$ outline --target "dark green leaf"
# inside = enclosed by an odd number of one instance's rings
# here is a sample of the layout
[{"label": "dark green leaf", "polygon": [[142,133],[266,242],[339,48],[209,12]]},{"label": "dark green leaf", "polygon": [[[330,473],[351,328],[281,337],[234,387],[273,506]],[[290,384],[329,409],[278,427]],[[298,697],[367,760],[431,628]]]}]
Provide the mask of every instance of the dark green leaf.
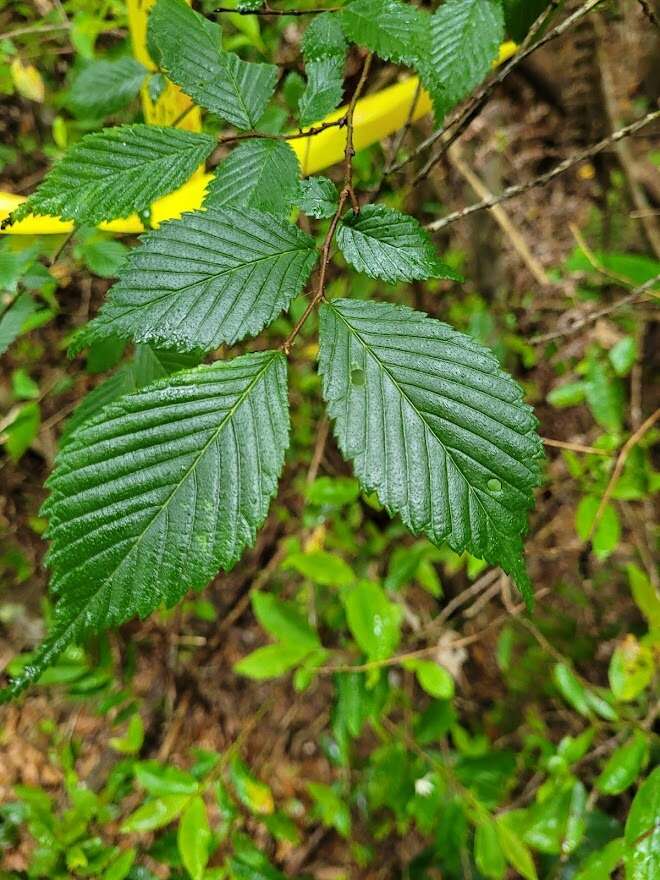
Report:
[{"label": "dark green leaf", "polygon": [[429,22],[428,15],[412,5],[395,0],[355,0],[341,10],[341,20],[344,31],[350,40],[371,50],[385,60],[410,64],[418,57],[427,43]]},{"label": "dark green leaf", "polygon": [[656,767],[639,788],[631,806],[625,826],[625,840],[628,849],[625,854],[626,880],[656,880],[660,874],[660,767]]},{"label": "dark green leaf", "polygon": [[640,731],[635,731],[629,741],[615,750],[608,760],[596,782],[596,786],[601,792],[611,795],[619,795],[635,782],[646,760],[648,751],[648,744],[647,737]]},{"label": "dark green leaf", "polygon": [[532,592],[523,557],[522,536],[527,526],[527,512],[533,505],[533,488],[539,483],[542,446],[536,432],[537,422],[530,407],[523,402],[520,387],[500,369],[494,357],[474,340],[421,313],[403,307],[382,303],[336,300],[322,306],[320,368],[330,415],[335,421],[335,434],[344,456],[352,461],[358,478],[415,533],[425,533],[436,545],[446,540],[457,553],[465,551],[505,568],[528,598]]},{"label": "dark green leaf", "polygon": [[145,616],[162,603],[172,606],[188,589],[201,589],[218,570],[231,568],[247,545],[253,542],[275,492],[288,441],[288,414],[286,394],[286,363],[282,355],[273,351],[257,353],[176,374],[113,403],[77,432],[74,439],[60,452],[49,486],[51,494],[43,509],[49,520],[51,588],[56,601],[52,630],[34,658],[1,696],[16,693],[38,677],[67,646],[89,632],[115,626],[135,615]]},{"label": "dark green leaf", "polygon": [[31,213],[51,215],[92,225],[146,210],[154,200],[182,185],[216,145],[214,139],[208,135],[146,125],[131,125],[107,129],[83,137],[48,174],[34,194],[13,213],[12,218],[17,220]]},{"label": "dark green leaf", "polygon": [[147,73],[146,68],[133,58],[128,56],[115,61],[99,60],[91,63],[75,78],[68,95],[67,104],[75,114],[83,117],[104,116],[114,113],[122,108],[137,96]]},{"label": "dark green leaf", "polygon": [[256,210],[226,207],[186,214],[180,221],[171,221],[143,237],[140,246],[132,252],[120,279],[111,289],[99,314],[81,334],[74,350],[93,339],[113,335],[184,351],[196,349],[211,350],[224,343],[232,343],[261,331],[301,292],[318,257],[313,240],[294,225]]},{"label": "dark green leaf", "polygon": [[445,278],[461,280],[460,276],[438,258],[435,248],[428,235],[415,218],[376,204],[365,206],[357,216],[353,211],[341,220],[337,233],[337,242],[346,259],[358,270],[374,278],[380,278],[391,283],[431,278]]},{"label": "dark green leaf", "polygon": [[303,212],[310,216],[318,219],[332,216],[336,212],[338,201],[338,194],[335,184],[325,176],[314,176],[301,180],[300,185],[300,191],[298,203]]}]

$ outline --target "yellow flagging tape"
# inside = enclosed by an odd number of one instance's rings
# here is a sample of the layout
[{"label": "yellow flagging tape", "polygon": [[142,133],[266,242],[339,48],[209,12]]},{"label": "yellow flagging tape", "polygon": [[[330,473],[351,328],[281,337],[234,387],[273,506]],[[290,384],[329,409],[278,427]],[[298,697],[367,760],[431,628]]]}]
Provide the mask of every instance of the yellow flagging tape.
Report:
[{"label": "yellow flagging tape", "polygon": [[[358,100],[353,116],[354,144],[357,151],[380,141],[406,124],[418,87],[418,78],[412,77]],[[343,160],[346,141],[345,128],[333,127],[306,138],[297,138],[287,141],[298,157],[303,175],[314,174]],[[165,220],[179,218],[183,213],[200,208],[211,174],[198,173],[182,187],[153,203],[151,221],[154,228]],[[70,232],[75,224],[46,216],[30,216],[4,230],[5,234],[60,234]],[[142,232],[144,228],[136,214],[127,218],[100,224],[100,228],[109,232],[131,234]],[[0,222],[26,199],[21,196],[0,192]],[[411,117],[413,121],[432,111],[431,99],[424,90],[420,90]],[[496,64],[501,64],[516,52],[516,44],[508,42],[502,44]],[[329,122],[343,117],[346,108],[339,108],[322,121]],[[170,101],[167,118],[171,123],[172,105]],[[145,114],[145,118],[153,122],[153,116]]]}]

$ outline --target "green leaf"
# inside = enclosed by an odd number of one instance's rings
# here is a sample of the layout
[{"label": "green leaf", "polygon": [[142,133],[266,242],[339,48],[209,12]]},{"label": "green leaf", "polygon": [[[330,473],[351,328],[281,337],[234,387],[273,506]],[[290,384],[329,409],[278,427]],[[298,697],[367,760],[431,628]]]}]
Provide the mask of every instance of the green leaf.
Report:
[{"label": "green leaf", "polygon": [[270,787],[265,783],[255,777],[244,762],[235,757],[230,764],[230,777],[239,800],[253,813],[257,815],[269,815],[273,813],[275,808],[274,800]]},{"label": "green leaf", "polygon": [[186,795],[167,795],[147,802],[142,805],[124,821],[120,829],[122,833],[141,833],[151,831],[165,826],[177,818],[190,801],[190,797]]},{"label": "green leaf", "polygon": [[640,695],[652,682],[654,674],[654,661],[652,649],[647,644],[641,643],[632,634],[628,634],[623,641],[618,644],[614,651],[609,665],[608,676],[611,689],[616,699],[622,702],[630,702]]},{"label": "green leaf", "polygon": [[35,657],[1,697],[16,693],[33,681],[70,644],[86,633],[117,625],[135,615],[145,616],[161,603],[171,606],[189,589],[202,589],[219,569],[229,570],[254,539],[276,490],[288,442],[288,409],[286,395],[286,361],[279,352],[265,351],[179,373],[113,403],[82,428],[58,456],[56,468],[48,483],[51,493],[43,509],[49,520],[51,588],[56,601],[52,630]]},{"label": "green leaf", "polygon": [[498,839],[507,861],[525,880],[539,880],[530,851],[513,830],[507,825],[506,814],[500,814],[495,821]]},{"label": "green leaf", "polygon": [[553,672],[553,678],[556,685],[562,696],[566,701],[570,705],[580,714],[586,717],[591,717],[590,709],[586,694],[586,690],[570,668],[564,663],[556,663]]},{"label": "green leaf", "polygon": [[19,335],[26,321],[36,310],[35,304],[31,297],[27,294],[23,293],[16,298],[4,311],[0,317],[0,356],[4,353]]},{"label": "green leaf", "polygon": [[18,462],[27,451],[32,443],[38,435],[41,423],[41,412],[38,402],[32,401],[22,406],[13,420],[5,429],[1,440],[9,456],[14,462]]},{"label": "green leaf", "polygon": [[611,875],[623,857],[625,849],[625,842],[622,837],[611,841],[602,849],[590,854],[586,860],[582,863],[574,876],[574,880],[604,880]]},{"label": "green leaf", "polygon": [[338,194],[335,184],[325,176],[312,176],[301,181],[300,184],[298,204],[302,211],[309,216],[319,219],[332,216],[336,211],[338,203]]},{"label": "green leaf", "polygon": [[350,567],[341,557],[322,550],[293,553],[286,558],[283,565],[284,570],[293,569],[305,577],[322,586],[334,586],[339,587],[348,586],[354,582],[355,575]]},{"label": "green leaf", "polygon": [[517,42],[522,42],[533,23],[549,4],[551,0],[503,0],[504,13],[507,31],[510,37]]},{"label": "green leaf", "polygon": [[445,113],[466,96],[490,72],[492,63],[497,56],[499,47],[504,35],[504,18],[501,3],[497,0],[446,0],[436,11],[432,18],[431,28],[429,68],[439,93],[433,95],[437,114],[439,105]]},{"label": "green leaf", "polygon": [[236,206],[248,209],[252,208],[284,218],[288,215],[298,195],[299,179],[299,167],[297,158],[290,145],[282,141],[267,139],[253,139],[241,144],[221,162],[207,190],[203,206],[216,208]]},{"label": "green leaf", "polygon": [[351,828],[351,819],[349,807],[333,788],[325,784],[312,782],[306,785],[314,801],[314,811],[320,820],[325,826],[336,829],[339,834],[346,839],[349,835]]},{"label": "green leaf", "polygon": [[134,848],[129,848],[120,853],[103,874],[103,880],[125,880],[129,873],[135,860],[137,853]]},{"label": "green leaf", "polygon": [[361,580],[354,585],[343,590],[341,596],[345,609],[349,628],[359,647],[367,656],[370,661],[377,661],[391,657],[399,643],[402,612],[399,606],[388,599],[381,586],[371,581]]},{"label": "green leaf", "polygon": [[122,754],[130,755],[134,755],[138,753],[142,746],[144,741],[144,727],[141,716],[136,712],[130,718],[127,730],[124,736],[111,738],[109,742],[110,746],[116,751]]},{"label": "green leaf", "polygon": [[553,407],[562,408],[578,405],[585,399],[585,383],[580,381],[574,382],[565,383],[554,388],[549,392],[546,399]]},{"label": "green leaf", "polygon": [[338,106],[343,96],[343,84],[347,45],[338,16],[332,13],[323,13],[313,19],[303,36],[302,47],[307,81],[299,102],[300,125],[304,127],[324,117]]},{"label": "green leaf", "polygon": [[256,680],[261,680],[279,677],[303,661],[310,652],[310,647],[298,645],[292,646],[278,642],[257,649],[236,663],[233,668],[236,673]]},{"label": "green leaf", "polygon": [[130,56],[111,61],[103,60],[93,62],[86,66],[74,81],[70,89],[66,102],[75,115],[82,117],[101,117],[114,113],[124,107],[137,96],[147,74],[146,68]]},{"label": "green leaf", "polygon": [[539,482],[543,447],[536,433],[537,421],[514,380],[500,369],[493,355],[468,336],[408,308],[382,303],[336,300],[321,307],[320,363],[324,392],[340,449],[354,463],[355,473],[368,491],[376,491],[381,502],[392,512],[398,513],[411,532],[425,534],[435,545],[445,541],[458,553],[467,550],[474,556],[502,566],[528,598],[532,592],[523,557],[522,534],[526,531],[527,511],[533,506],[533,489]]},{"label": "green leaf", "polygon": [[626,880],[656,880],[660,874],[660,767],[656,767],[641,785],[632,803],[625,826],[625,840],[627,847],[625,855]]},{"label": "green leaf", "polygon": [[195,12],[182,0],[158,0],[149,17],[148,30],[150,41],[157,47],[160,65],[171,79],[188,95],[204,108],[220,116],[231,124],[242,129],[253,129],[263,114],[274,90],[277,77],[277,66],[270,64],[244,62],[235,54],[221,49],[222,35],[220,26]]},{"label": "green leaf", "polygon": [[630,336],[625,336],[616,343],[608,353],[609,360],[617,376],[622,377],[627,376],[634,364],[637,357],[637,347],[634,337]]},{"label": "green leaf", "polygon": [[255,592],[252,597],[252,606],[258,621],[261,625],[271,636],[285,643],[290,647],[298,647],[312,650],[320,645],[317,633],[312,629],[293,603],[280,600],[271,594],[260,592]]},{"label": "green leaf", "polygon": [[635,782],[647,758],[648,750],[648,741],[646,735],[637,729],[628,742],[616,749],[609,759],[595,783],[600,792],[611,795],[619,795]]},{"label": "green leaf", "polygon": [[646,573],[640,570],[636,565],[629,563],[626,567],[631,592],[636,605],[647,620],[651,632],[660,631],[660,597]]},{"label": "green leaf", "polygon": [[477,825],[474,842],[474,853],[475,863],[479,871],[487,878],[491,880],[501,880],[504,876],[506,868],[506,860],[499,839],[496,827],[492,821],[486,820]]},{"label": "green leaf", "polygon": [[125,217],[134,212],[143,212],[156,199],[175,189],[187,181],[198,165],[205,160],[215,146],[215,140],[208,135],[148,125],[128,125],[108,129],[85,136],[67,152],[61,161],[53,167],[37,190],[11,216],[14,221],[32,213],[58,216],[64,219],[95,225],[102,221]]},{"label": "green leaf", "polygon": [[461,281],[460,276],[438,258],[435,247],[426,232],[415,218],[376,204],[365,206],[358,216],[352,211],[343,218],[337,231],[337,243],[348,262],[356,269],[374,278],[380,278],[391,283],[431,278],[448,278]]},{"label": "green leaf", "polygon": [[134,773],[137,781],[151,795],[159,797],[164,795],[181,794],[191,795],[197,793],[199,786],[197,780],[188,773],[172,765],[164,765],[154,760],[138,762],[134,765]]},{"label": "green leaf", "polygon": [[621,432],[623,426],[624,404],[624,398],[623,387],[620,381],[612,376],[606,364],[595,358],[591,358],[588,364],[585,386],[585,394],[588,405],[596,422],[606,430],[615,433]]},{"label": "green leaf", "polygon": [[[598,559],[606,559],[618,545],[620,538],[620,524],[617,512],[613,505],[607,504],[592,537],[593,550]],[[589,495],[581,499],[576,512],[576,530],[580,538],[585,542],[589,536],[596,514],[600,506],[600,498]]]},{"label": "green leaf", "polygon": [[81,231],[76,238],[76,244],[74,250],[74,257],[83,261],[86,267],[93,273],[104,278],[116,278],[130,250],[125,245],[108,235],[96,229],[86,229]]},{"label": "green leaf", "polygon": [[201,796],[194,796],[182,814],[179,824],[177,834],[177,846],[183,864],[192,880],[202,880],[209,857],[209,849],[211,841],[211,833],[208,820],[206,806]]},{"label": "green leaf", "polygon": [[404,662],[405,668],[414,671],[419,684],[426,693],[438,699],[448,700],[454,696],[454,680],[447,670],[436,662],[426,660],[414,659]]},{"label": "green leaf", "polygon": [[372,51],[385,60],[390,60],[396,63],[412,64],[426,45],[429,22],[428,15],[412,5],[394,0],[355,0],[342,9],[339,13],[344,32],[351,41]]},{"label": "green leaf", "polygon": [[313,240],[294,225],[267,214],[253,210],[226,207],[185,214],[180,221],[171,221],[143,237],[140,245],[132,251],[121,278],[111,289],[99,314],[80,335],[72,349],[76,351],[91,340],[112,335],[182,351],[214,349],[224,343],[230,344],[260,332],[301,292],[318,257]]}]

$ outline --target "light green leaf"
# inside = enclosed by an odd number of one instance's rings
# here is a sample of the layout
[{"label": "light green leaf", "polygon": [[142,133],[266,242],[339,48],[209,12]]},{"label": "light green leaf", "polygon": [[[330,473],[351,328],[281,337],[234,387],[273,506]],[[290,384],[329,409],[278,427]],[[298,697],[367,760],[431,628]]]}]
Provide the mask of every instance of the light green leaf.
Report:
[{"label": "light green leaf", "polygon": [[656,880],[660,874],[660,767],[656,767],[639,788],[631,806],[625,826],[625,840],[627,847],[625,858],[626,880]]},{"label": "light green leaf", "polygon": [[660,632],[660,597],[648,576],[635,565],[631,563],[626,566],[630,588],[635,603],[648,622],[651,632]]},{"label": "light green leaf", "polygon": [[18,220],[32,213],[52,215],[90,225],[144,211],[156,199],[182,185],[214,148],[215,140],[209,135],[147,125],[128,125],[108,129],[87,135],[71,148],[46,176],[41,185],[12,215],[12,220]]},{"label": "light green leaf", "polygon": [[124,821],[120,829],[122,833],[141,833],[151,831],[165,826],[177,818],[190,801],[190,797],[186,795],[169,795],[146,802],[142,805]]},{"label": "light green leaf", "polygon": [[604,848],[593,853],[582,863],[574,876],[574,880],[604,880],[611,875],[623,857],[625,846],[624,838],[618,838],[609,842]]},{"label": "light green leaf", "polygon": [[490,880],[501,880],[504,876],[506,869],[506,860],[499,840],[497,828],[492,821],[486,820],[477,825],[475,833],[474,846],[474,853],[475,863],[479,871]]},{"label": "light green leaf", "polygon": [[616,343],[608,352],[608,356],[611,363],[617,376],[622,377],[628,375],[634,364],[637,356],[637,348],[634,337],[630,336],[625,336]]},{"label": "light green leaf", "polygon": [[188,795],[195,794],[198,790],[199,786],[195,778],[188,773],[172,765],[164,765],[154,760],[138,762],[134,765],[134,774],[139,784],[153,796],[159,796],[177,794],[184,794]]},{"label": "light green leaf", "polygon": [[309,625],[292,602],[285,602],[270,594],[257,591],[252,595],[252,606],[258,621],[267,632],[275,638],[285,643],[290,647],[298,647],[310,650],[320,646],[318,635]]},{"label": "light green leaf", "polygon": [[586,717],[590,717],[591,713],[586,696],[586,690],[570,668],[564,663],[556,663],[553,672],[553,678],[556,685],[562,696],[566,701],[570,705],[580,714]]},{"label": "light green leaf", "polygon": [[356,269],[374,278],[380,278],[391,283],[431,278],[445,278],[461,280],[460,276],[438,258],[435,247],[426,232],[415,218],[383,206],[374,204],[365,206],[357,216],[353,211],[343,218],[337,231],[337,243],[348,262]]},{"label": "light green leaf", "polygon": [[211,835],[205,803],[200,796],[194,796],[182,814],[179,824],[177,834],[177,846],[183,864],[192,880],[202,880],[209,857],[209,849],[211,841]]},{"label": "light green leaf", "polygon": [[325,784],[312,782],[306,785],[314,801],[314,811],[324,825],[331,828],[335,828],[340,835],[345,838],[349,836],[351,828],[351,819],[349,807],[333,788]]},{"label": "light green leaf", "polygon": [[623,426],[624,398],[623,388],[621,382],[612,376],[610,371],[606,364],[593,356],[589,361],[585,384],[585,391],[586,399],[595,421],[606,430],[615,433],[620,432]]},{"label": "light green leaf", "polygon": [[273,93],[277,77],[277,66],[270,64],[244,62],[235,54],[221,49],[222,37],[220,26],[192,10],[183,0],[158,0],[149,17],[148,28],[150,42],[157,47],[160,65],[171,79],[187,94],[203,107],[241,129],[254,129],[263,114]]},{"label": "light green leaf", "polygon": [[386,659],[391,657],[399,643],[402,612],[399,606],[388,599],[382,587],[372,581],[362,580],[354,585],[343,590],[341,596],[345,609],[349,628],[359,647],[367,656],[370,661]]},{"label": "light green leaf", "polygon": [[648,752],[648,740],[644,733],[637,730],[627,742],[615,750],[608,760],[596,781],[596,786],[601,792],[611,795],[619,795],[635,782],[647,758]]},{"label": "light green leaf", "polygon": [[513,830],[507,826],[505,813],[496,818],[495,822],[498,839],[507,861],[525,880],[539,880],[530,851]]},{"label": "light green leaf", "polygon": [[414,6],[395,0],[355,0],[342,9],[340,13],[342,26],[347,37],[354,43],[364,46],[385,60],[390,60],[396,63],[412,64],[426,45],[429,25],[429,16]]},{"label": "light green leaf", "polygon": [[628,634],[623,641],[618,644],[614,651],[609,665],[608,676],[611,689],[616,699],[622,702],[629,702],[633,700],[647,688],[653,679],[655,665],[652,651],[649,646],[638,641],[633,634]]},{"label": "light green leaf", "polygon": [[253,139],[241,144],[221,162],[207,190],[203,206],[217,208],[228,206],[252,208],[284,218],[288,215],[298,195],[299,179],[299,167],[296,155],[287,142],[268,139]]},{"label": "light green leaf", "polygon": [[277,642],[257,649],[236,663],[233,668],[236,673],[256,680],[261,680],[279,677],[303,661],[310,652],[309,647],[299,645],[291,646]]},{"label": "light green leaf", "polygon": [[121,109],[137,96],[147,74],[146,68],[130,56],[111,61],[103,60],[93,62],[86,66],[73,82],[67,98],[67,104],[76,115],[83,117],[107,116]]},{"label": "light green leaf", "polygon": [[529,599],[532,592],[523,557],[522,535],[526,530],[527,511],[533,504],[533,488],[539,483],[542,446],[536,432],[537,423],[530,407],[523,402],[520,387],[500,369],[493,355],[466,335],[411,309],[383,303],[337,300],[322,305],[320,365],[324,392],[340,449],[354,464],[356,474],[368,491],[376,491],[381,502],[415,533],[424,533],[435,545],[445,541],[459,554],[467,549],[472,555],[503,567]]},{"label": "light green leaf", "polygon": [[125,880],[129,873],[135,860],[137,853],[134,848],[129,848],[120,853],[119,855],[103,873],[103,880]]},{"label": "light green leaf", "polygon": [[[430,56],[428,66],[431,72],[431,82],[436,83],[432,91],[437,114],[439,107],[445,113],[466,96],[490,71],[492,63],[497,56],[499,46],[504,36],[504,18],[500,0],[446,0],[436,11],[432,18]],[[429,89],[429,81],[424,83]]]},{"label": "light green leaf", "polygon": [[0,440],[11,460],[17,463],[27,451],[39,433],[41,422],[41,412],[38,402],[30,401],[22,406],[13,419],[0,436]]},{"label": "light green leaf", "polygon": [[552,389],[548,394],[546,399],[553,407],[562,408],[578,405],[585,399],[585,383],[580,381],[561,384]]},{"label": "light green leaf", "polygon": [[430,695],[438,699],[449,700],[454,694],[454,680],[447,670],[439,664],[432,661],[420,659],[414,659],[404,662],[405,668],[414,671],[420,686]]},{"label": "light green leaf", "polygon": [[109,744],[114,750],[123,754],[132,755],[137,754],[141,748],[144,740],[144,727],[141,716],[137,713],[131,716],[126,733],[121,737],[115,737],[110,739]]},{"label": "light green leaf", "polygon": [[140,246],[133,250],[120,279],[111,289],[99,314],[80,335],[72,348],[75,352],[92,340],[112,335],[184,351],[196,349],[210,350],[260,332],[301,292],[318,257],[313,240],[294,225],[253,209],[226,207],[185,214],[180,221],[171,221],[143,237]]},{"label": "light green leaf", "polygon": [[341,557],[322,550],[294,553],[289,555],[284,562],[283,566],[284,570],[293,569],[319,585],[340,587],[350,585],[355,580],[355,576],[351,568]]},{"label": "light green leaf", "polygon": [[[594,553],[599,559],[606,559],[620,542],[620,524],[618,515],[613,505],[607,504],[592,536],[592,545]],[[581,540],[586,541],[590,535],[593,523],[600,505],[600,498],[588,494],[580,500],[576,513],[576,531]]]},{"label": "light green leaf", "polygon": [[51,588],[56,601],[52,630],[33,660],[0,696],[15,694],[32,681],[69,645],[87,633],[117,625],[135,615],[145,616],[161,603],[171,606],[189,589],[202,589],[219,569],[229,570],[255,538],[276,488],[288,441],[288,407],[286,395],[286,361],[280,353],[265,351],[178,373],[113,403],[83,427],[58,455],[56,468],[48,483],[51,493],[43,509],[49,520]]},{"label": "light green leaf", "polygon": [[273,797],[270,787],[252,774],[246,764],[238,758],[233,758],[230,764],[230,777],[239,800],[252,812],[257,815],[270,815],[274,812],[275,806]]},{"label": "light green leaf", "polygon": [[338,201],[338,194],[335,184],[325,176],[313,176],[300,181],[300,193],[298,203],[303,212],[310,216],[318,219],[332,216],[336,212]]}]

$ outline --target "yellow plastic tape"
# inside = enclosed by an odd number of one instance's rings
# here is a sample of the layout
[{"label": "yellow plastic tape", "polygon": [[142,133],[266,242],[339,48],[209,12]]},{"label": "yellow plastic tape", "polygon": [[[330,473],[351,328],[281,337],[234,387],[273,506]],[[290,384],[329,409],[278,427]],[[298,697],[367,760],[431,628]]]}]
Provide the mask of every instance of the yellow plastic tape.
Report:
[{"label": "yellow plastic tape", "polygon": [[[411,77],[357,101],[354,114],[354,143],[356,150],[364,149],[400,129],[407,122],[418,85],[418,78]],[[313,174],[342,161],[346,140],[345,128],[333,127],[306,138],[294,138],[288,142],[298,157],[303,175]],[[179,218],[182,213],[200,208],[211,174],[198,174],[177,190],[154,202],[152,206],[152,225],[157,226],[165,220]],[[59,234],[71,232],[74,224],[54,217],[30,216],[3,231],[7,234]],[[132,234],[141,232],[145,229],[136,214],[127,218],[100,224],[100,228],[110,232]],[[26,199],[24,197],[0,192],[0,221]],[[431,100],[425,91],[421,89],[412,116],[414,121],[432,110]],[[502,44],[496,64],[500,64],[516,52],[516,44],[508,42]],[[342,117],[346,108],[341,108],[328,116],[324,121],[333,121]]]}]

